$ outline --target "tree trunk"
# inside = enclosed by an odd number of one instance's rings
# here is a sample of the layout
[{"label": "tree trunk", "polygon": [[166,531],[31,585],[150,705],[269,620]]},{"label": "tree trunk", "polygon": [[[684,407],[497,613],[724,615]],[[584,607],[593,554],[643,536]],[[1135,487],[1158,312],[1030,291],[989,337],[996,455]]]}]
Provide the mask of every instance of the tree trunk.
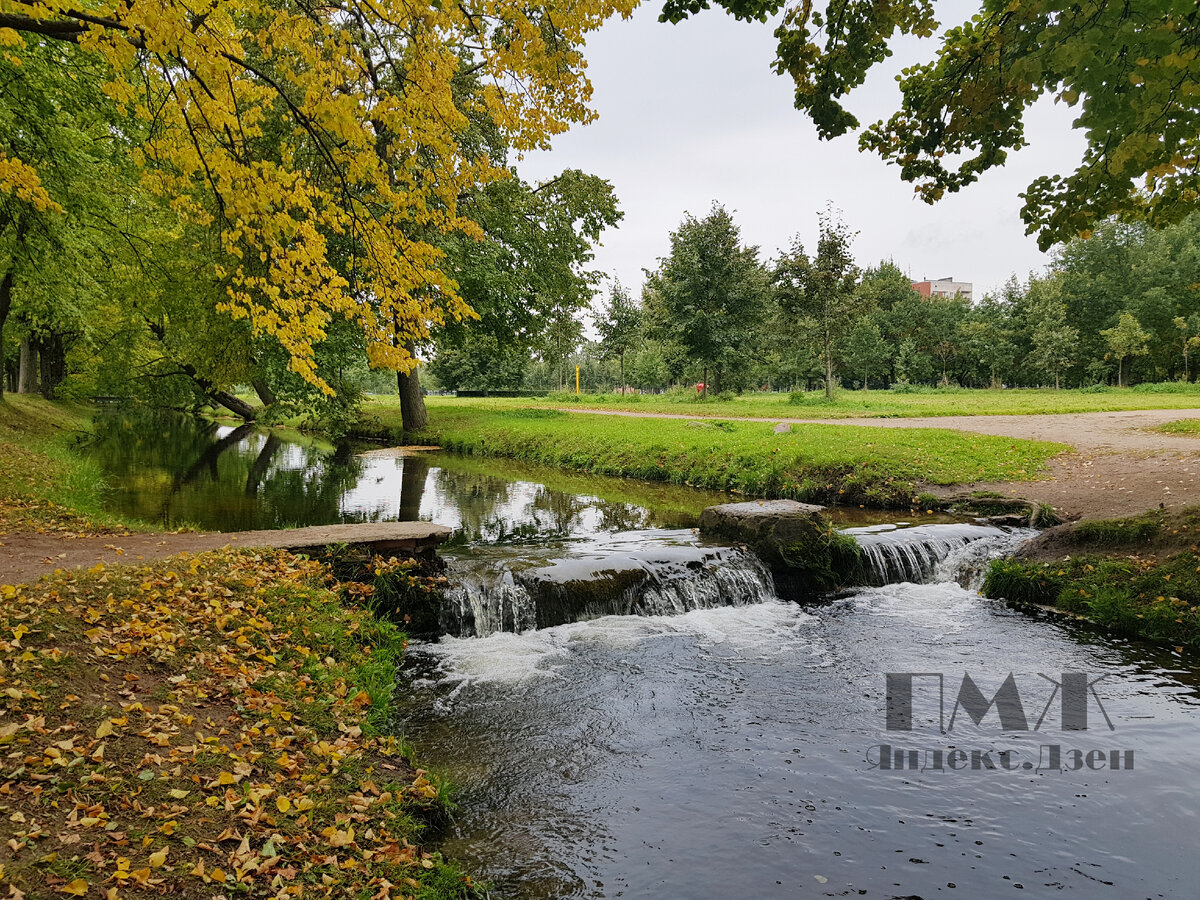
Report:
[{"label": "tree trunk", "polygon": [[48,400],[55,399],[57,386],[61,383],[65,375],[65,351],[61,334],[52,333],[47,337],[40,339],[37,343],[38,354],[40,358],[41,394]]},{"label": "tree trunk", "polygon": [[[206,393],[210,398],[247,422],[251,422],[256,418],[258,410],[245,401],[226,391],[212,388],[210,384],[206,389]],[[202,379],[198,379],[197,383],[203,387],[208,383]]]},{"label": "tree trunk", "polygon": [[39,390],[37,368],[37,356],[31,339],[27,334],[20,343],[19,369],[17,391],[22,394],[35,393]]},{"label": "tree trunk", "polygon": [[722,366],[718,365],[714,367],[714,385],[715,393],[718,397],[722,392]]},{"label": "tree trunk", "polygon": [[708,385],[708,367],[706,364],[703,368],[702,377],[702,382],[701,397],[707,399]]},{"label": "tree trunk", "polygon": [[825,380],[825,391],[827,399],[832,400],[834,396],[833,389],[833,368],[832,355],[827,352],[825,362],[826,375]]},{"label": "tree trunk", "polygon": [[[4,327],[11,307],[12,291],[15,280],[15,270],[10,268],[0,280],[0,368],[3,368],[4,356]],[[3,378],[0,378],[0,399],[2,399],[4,387]]]},{"label": "tree trunk", "polygon": [[[428,419],[426,407],[420,389],[418,370],[415,366],[408,374],[397,372],[397,384],[402,416],[402,425],[404,432],[418,432],[426,426]],[[415,360],[415,342],[409,340],[405,345],[406,350]]]},{"label": "tree trunk", "polygon": [[277,397],[263,377],[257,377],[251,380],[251,384],[264,407],[269,407],[277,402]]},{"label": "tree trunk", "polygon": [[624,396],[626,392],[625,389],[626,385],[624,361],[624,352],[622,351],[619,355],[621,383],[620,388],[621,395]]}]

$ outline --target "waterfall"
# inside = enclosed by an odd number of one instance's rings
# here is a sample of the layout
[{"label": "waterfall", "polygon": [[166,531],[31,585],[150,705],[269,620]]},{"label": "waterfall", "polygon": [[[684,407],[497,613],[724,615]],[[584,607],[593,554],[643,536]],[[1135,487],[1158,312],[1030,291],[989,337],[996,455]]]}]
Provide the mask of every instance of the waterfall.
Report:
[{"label": "waterfall", "polygon": [[970,524],[932,524],[901,528],[894,526],[877,526],[845,529],[859,542],[870,568],[873,583],[877,585],[902,582],[920,583],[954,581],[970,586],[981,577],[989,561],[1014,549],[1037,533],[1031,529],[1007,529],[993,526]]},{"label": "waterfall", "polygon": [[664,616],[681,614],[692,610],[759,603],[776,597],[770,572],[754,554],[741,548],[700,544],[690,532],[635,532],[612,536],[606,540],[568,544],[556,549],[486,548],[450,561],[447,575],[455,586],[448,593],[440,621],[446,633],[459,636],[484,636],[498,632],[521,632],[610,615]]}]

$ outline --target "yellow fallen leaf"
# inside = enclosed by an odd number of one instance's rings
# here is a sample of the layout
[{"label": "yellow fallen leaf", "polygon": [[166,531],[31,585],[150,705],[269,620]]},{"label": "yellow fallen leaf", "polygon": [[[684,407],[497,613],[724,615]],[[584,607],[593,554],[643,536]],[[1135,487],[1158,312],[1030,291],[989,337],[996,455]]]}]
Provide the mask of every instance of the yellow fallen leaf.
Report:
[{"label": "yellow fallen leaf", "polygon": [[152,868],[157,868],[161,867],[165,864],[168,854],[168,850],[165,848],[150,855],[148,860],[149,864]]},{"label": "yellow fallen leaf", "polygon": [[97,728],[96,735],[97,738],[103,738],[112,734],[115,729],[111,719],[107,719]]},{"label": "yellow fallen leaf", "polygon": [[78,878],[60,888],[61,893],[69,894],[75,896],[84,896],[88,891],[89,886],[87,881],[81,878]]},{"label": "yellow fallen leaf", "polygon": [[238,779],[233,773],[227,772],[220,772],[217,778],[217,783],[220,785],[231,785],[237,783]]}]

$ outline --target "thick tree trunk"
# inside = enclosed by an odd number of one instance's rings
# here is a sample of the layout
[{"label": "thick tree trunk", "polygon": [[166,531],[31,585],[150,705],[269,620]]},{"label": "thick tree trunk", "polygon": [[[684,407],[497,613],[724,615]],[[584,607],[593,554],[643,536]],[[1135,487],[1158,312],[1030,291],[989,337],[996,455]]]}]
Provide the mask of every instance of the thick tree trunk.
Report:
[{"label": "thick tree trunk", "polygon": [[48,336],[37,341],[37,348],[40,361],[41,392],[44,397],[49,400],[55,399],[57,386],[61,383],[65,376],[65,352],[62,335],[53,333]]},{"label": "thick tree trunk", "polygon": [[[401,406],[402,426],[405,432],[418,432],[426,426],[428,419],[427,411],[420,388],[418,370],[414,367],[408,374],[397,372],[397,388]],[[404,346],[408,353],[415,358],[415,343],[410,341]]]},{"label": "thick tree trunk", "polygon": [[715,393],[718,397],[722,392],[722,366],[718,365],[714,368],[714,387]]},{"label": "thick tree trunk", "polygon": [[17,392],[23,394],[37,393],[39,389],[37,369],[37,355],[30,337],[26,335],[20,343],[20,353]]},{"label": "thick tree trunk", "polygon": [[195,379],[206,391],[207,395],[213,400],[246,421],[251,422],[256,418],[258,410],[245,401],[226,391],[212,388],[210,384],[204,379]]},{"label": "thick tree trunk", "polygon": [[[0,281],[0,369],[4,368],[4,329],[11,307],[13,286],[15,281],[15,271],[10,269]],[[4,379],[0,377],[0,398],[2,398],[4,387]]]},{"label": "thick tree trunk", "polygon": [[834,395],[833,392],[833,366],[831,353],[826,352],[826,365],[825,390],[827,399],[832,400]]}]

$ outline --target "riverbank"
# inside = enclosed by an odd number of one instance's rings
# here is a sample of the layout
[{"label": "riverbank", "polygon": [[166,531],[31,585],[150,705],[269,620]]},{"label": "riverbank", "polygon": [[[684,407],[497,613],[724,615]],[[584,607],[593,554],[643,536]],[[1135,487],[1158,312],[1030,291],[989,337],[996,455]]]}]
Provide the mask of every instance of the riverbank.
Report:
[{"label": "riverbank", "polygon": [[[80,897],[137,889],[195,897],[374,896],[465,898],[476,894],[468,879],[420,841],[447,812],[446,788],[415,764],[410,750],[382,732],[392,701],[395,672],[407,640],[395,626],[343,601],[327,567],[280,551],[221,551],[196,555],[185,553],[152,565],[104,565],[56,573],[33,584],[0,584],[0,746],[8,753],[0,795],[0,879],[14,896],[49,893]],[[103,481],[86,460],[68,449],[89,424],[82,411],[28,397],[1,406],[0,545],[25,537],[79,546],[102,542],[120,555],[122,544],[198,536],[145,533],[101,509]]]},{"label": "riverbank", "polygon": [[[433,403],[428,439],[464,454],[517,458],[595,474],[623,476],[737,493],[752,497],[787,498],[814,503],[909,508],[939,501],[923,494],[928,485],[946,486],[985,481],[1035,479],[1045,472],[1048,459],[1069,449],[1065,445],[929,429],[882,430],[842,424],[808,424],[777,429],[769,423],[716,420],[610,418],[560,410],[457,401]],[[356,431],[360,436],[389,440],[401,433],[399,405],[373,403]]]},{"label": "riverbank", "polygon": [[66,536],[94,534],[120,534],[147,529],[145,524],[113,514],[103,507],[104,477],[98,466],[72,449],[90,435],[91,410],[45,400],[39,396],[6,394],[0,407],[0,531],[56,532]]},{"label": "riverbank", "polygon": [[1005,600],[1017,606],[1045,607],[1080,616],[1125,635],[1178,646],[1200,647],[1200,506],[1174,510],[1156,510],[1140,515],[1104,520],[1095,519],[1051,528],[1024,546],[1013,558],[993,561],[982,591],[985,597]]}]

